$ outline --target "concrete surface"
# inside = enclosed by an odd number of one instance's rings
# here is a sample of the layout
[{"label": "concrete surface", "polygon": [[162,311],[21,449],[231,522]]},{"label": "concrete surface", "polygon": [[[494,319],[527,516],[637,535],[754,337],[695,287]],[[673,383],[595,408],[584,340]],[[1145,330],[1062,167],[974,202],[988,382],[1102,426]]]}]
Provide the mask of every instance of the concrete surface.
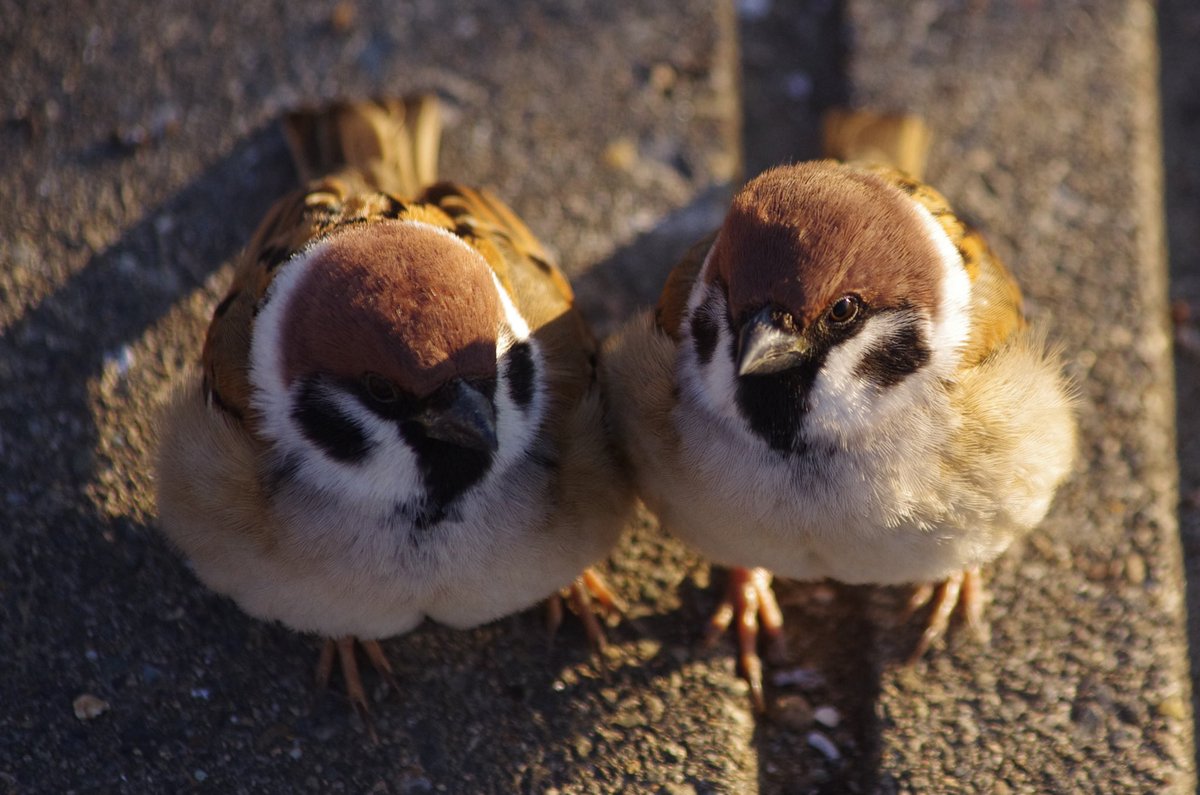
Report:
[{"label": "concrete surface", "polygon": [[[1142,1],[917,3],[737,1],[675,0],[655,4],[428,2],[149,4],[108,0],[66,16],[48,4],[0,0],[0,48],[9,77],[0,94],[0,366],[0,793],[59,792],[1155,792],[1195,790],[1177,521],[1152,9]],[[386,643],[405,690],[398,697],[375,690],[380,747],[369,746],[339,693],[311,690],[315,641],[246,618],[229,602],[205,592],[154,532],[146,458],[151,437],[146,409],[191,356],[229,274],[226,265],[267,206],[293,180],[273,119],[300,101],[434,87],[451,106],[443,173],[495,187],[559,254],[600,334],[654,296],[677,251],[718,222],[745,144],[747,174],[779,161],[815,156],[819,111],[845,99],[924,113],[937,133],[929,177],[985,231],[1025,285],[1031,313],[1061,341],[1081,387],[1082,465],[1041,530],[993,571],[990,647],[957,636],[912,669],[898,667],[914,628],[894,622],[903,592],[819,585],[782,587],[794,659],[769,673],[770,715],[755,721],[726,646],[697,650],[695,630],[713,604],[707,567],[641,519],[607,568],[633,608],[602,671],[588,657],[574,625],[547,651],[537,610],[465,634],[431,627]],[[1198,17],[1185,0],[1163,0],[1163,58],[1175,287],[1179,340],[1195,339],[1200,314],[1195,82]],[[1184,516],[1191,561],[1199,560],[1195,393],[1200,353],[1179,344]],[[107,702],[107,712],[81,721],[72,705],[83,694]]]},{"label": "concrete surface", "polygon": [[1194,705],[1200,691],[1197,678],[1200,670],[1200,554],[1200,146],[1200,95],[1195,88],[1200,84],[1200,52],[1194,44],[1200,39],[1200,7],[1187,0],[1164,0],[1159,5],[1164,154],[1172,310],[1175,327],[1175,364],[1177,399],[1177,451],[1180,470],[1180,502],[1179,513],[1188,584],[1189,635],[1192,651],[1192,685]]}]

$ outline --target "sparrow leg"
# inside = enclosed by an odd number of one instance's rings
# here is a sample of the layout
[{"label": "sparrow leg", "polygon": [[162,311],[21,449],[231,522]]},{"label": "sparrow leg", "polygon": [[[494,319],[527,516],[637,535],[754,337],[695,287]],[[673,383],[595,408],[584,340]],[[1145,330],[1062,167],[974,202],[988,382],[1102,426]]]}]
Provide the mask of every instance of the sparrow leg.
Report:
[{"label": "sparrow leg", "polygon": [[589,567],[569,586],[560,593],[552,595],[547,601],[547,625],[552,639],[561,624],[563,616],[563,599],[567,601],[573,612],[580,617],[591,648],[596,652],[601,652],[607,644],[602,625],[596,616],[599,612],[609,621],[615,619],[625,612],[626,606],[609,588],[599,573]]},{"label": "sparrow leg", "polygon": [[[346,636],[335,640],[331,638],[325,640],[320,653],[316,670],[316,680],[319,687],[326,687],[332,674],[335,652],[341,665],[347,695],[355,711],[363,722],[372,741],[379,742],[371,717],[368,700],[358,669],[354,648],[355,640],[354,636]],[[393,691],[399,692],[399,685],[392,668],[378,641],[368,640],[359,642],[375,668],[382,676]]]},{"label": "sparrow leg", "polygon": [[786,656],[785,642],[782,634],[783,616],[771,587],[772,575],[768,570],[761,568],[750,569],[735,567],[730,570],[725,596],[710,619],[705,638],[706,645],[713,645],[736,619],[739,667],[750,688],[751,698],[757,711],[765,712],[765,700],[763,691],[762,662],[757,652],[757,646],[760,630],[767,640],[769,659],[781,659]]},{"label": "sparrow leg", "polygon": [[928,603],[932,603],[924,632],[907,662],[911,664],[922,657],[932,644],[945,633],[956,607],[961,606],[966,623],[977,637],[986,640],[987,630],[982,617],[986,596],[981,574],[977,566],[954,575],[936,585],[921,585],[909,601],[909,614]]}]

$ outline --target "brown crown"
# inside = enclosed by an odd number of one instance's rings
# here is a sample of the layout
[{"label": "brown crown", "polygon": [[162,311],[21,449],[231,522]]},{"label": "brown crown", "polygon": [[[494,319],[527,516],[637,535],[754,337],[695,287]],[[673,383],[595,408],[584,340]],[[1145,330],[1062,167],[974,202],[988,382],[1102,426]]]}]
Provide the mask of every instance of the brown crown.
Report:
[{"label": "brown crown", "polygon": [[285,377],[289,382],[318,372],[353,379],[369,371],[383,375],[417,397],[426,396],[450,379],[492,377],[496,371],[496,343],[503,312],[490,270],[482,257],[438,231],[409,223],[385,221],[341,231],[320,247],[293,295],[283,327]]},{"label": "brown crown", "polygon": [[830,161],[818,161],[773,168],[748,183],[735,197],[717,240],[710,280],[720,278],[728,286],[731,311],[735,320],[768,304],[789,310],[798,324],[807,327],[843,294],[856,293],[870,306],[885,307],[906,304],[935,313],[940,277],[939,253],[908,196],[878,177]]}]

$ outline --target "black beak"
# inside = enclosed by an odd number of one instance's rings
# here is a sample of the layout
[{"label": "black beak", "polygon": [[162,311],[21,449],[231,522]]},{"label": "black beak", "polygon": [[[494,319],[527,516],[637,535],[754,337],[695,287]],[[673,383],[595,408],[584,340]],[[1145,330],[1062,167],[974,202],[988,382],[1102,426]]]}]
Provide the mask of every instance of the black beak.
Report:
[{"label": "black beak", "polygon": [[498,447],[495,409],[490,399],[477,389],[462,381],[455,381],[451,387],[452,393],[450,404],[427,409],[419,419],[429,437],[462,447],[474,450],[495,452]]},{"label": "black beak", "polygon": [[811,345],[805,337],[799,334],[781,330],[772,318],[772,310],[768,307],[760,310],[744,323],[739,334],[737,353],[738,376],[771,374],[795,367],[810,357]]}]

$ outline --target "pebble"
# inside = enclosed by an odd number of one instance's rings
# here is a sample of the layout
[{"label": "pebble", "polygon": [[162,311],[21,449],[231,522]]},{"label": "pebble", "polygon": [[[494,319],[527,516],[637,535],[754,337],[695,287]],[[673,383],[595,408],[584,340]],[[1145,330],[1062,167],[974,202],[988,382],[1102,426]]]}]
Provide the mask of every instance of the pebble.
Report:
[{"label": "pebble", "polygon": [[630,171],[638,158],[637,144],[630,138],[624,137],[610,142],[605,149],[603,157],[606,164],[615,170],[622,171]]},{"label": "pebble", "polygon": [[73,708],[76,718],[80,720],[90,720],[95,718],[107,711],[110,707],[110,703],[92,694],[85,693],[77,697],[73,703]]},{"label": "pebble", "polygon": [[830,738],[821,732],[817,731],[813,731],[807,735],[806,740],[809,746],[815,749],[823,755],[828,761],[837,761],[841,759],[841,754],[837,747]]},{"label": "pebble", "polygon": [[1144,558],[1134,553],[1129,555],[1126,559],[1124,568],[1127,579],[1132,585],[1139,586],[1144,585],[1147,577],[1147,566]]},{"label": "pebble", "polygon": [[1159,703],[1157,707],[1157,712],[1162,716],[1179,720],[1185,720],[1188,716],[1188,711],[1186,706],[1182,699],[1177,696],[1171,696]]},{"label": "pebble", "polygon": [[819,723],[828,728],[836,728],[840,722],[840,712],[835,708],[827,704],[817,708],[813,713],[813,718]]}]

